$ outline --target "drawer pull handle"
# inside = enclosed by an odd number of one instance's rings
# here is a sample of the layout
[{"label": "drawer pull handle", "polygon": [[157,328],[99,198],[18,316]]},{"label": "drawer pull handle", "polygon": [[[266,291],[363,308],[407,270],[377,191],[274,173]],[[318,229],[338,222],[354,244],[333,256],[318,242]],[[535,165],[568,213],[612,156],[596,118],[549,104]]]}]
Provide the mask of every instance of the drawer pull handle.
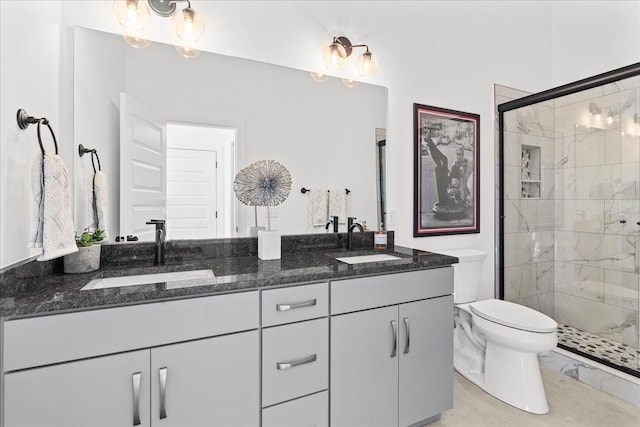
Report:
[{"label": "drawer pull handle", "polygon": [[396,357],[397,351],[397,325],[395,320],[393,320],[389,323],[391,323],[392,332],[393,344],[392,351],[390,357],[392,358]]},{"label": "drawer pull handle", "polygon": [[408,354],[410,350],[410,326],[409,319],[405,317],[403,320],[404,322],[405,327],[406,335],[405,347],[403,351],[403,354]]},{"label": "drawer pull handle", "polygon": [[140,410],[139,406],[140,394],[141,372],[137,372],[132,374],[133,399],[133,426],[137,426],[141,424],[140,415]]},{"label": "drawer pull handle", "polygon": [[278,371],[279,370],[283,370],[310,363],[315,362],[317,359],[317,354],[312,355],[298,360],[286,362],[277,362],[276,366]]},{"label": "drawer pull handle", "polygon": [[163,419],[167,418],[166,407],[166,393],[167,371],[167,367],[159,368],[160,392],[160,414],[158,418]]},{"label": "drawer pull handle", "polygon": [[296,309],[298,308],[309,307],[317,305],[317,301],[314,297],[314,299],[306,301],[296,303],[282,304],[277,304],[276,306],[276,310],[280,312],[281,311],[286,311]]}]

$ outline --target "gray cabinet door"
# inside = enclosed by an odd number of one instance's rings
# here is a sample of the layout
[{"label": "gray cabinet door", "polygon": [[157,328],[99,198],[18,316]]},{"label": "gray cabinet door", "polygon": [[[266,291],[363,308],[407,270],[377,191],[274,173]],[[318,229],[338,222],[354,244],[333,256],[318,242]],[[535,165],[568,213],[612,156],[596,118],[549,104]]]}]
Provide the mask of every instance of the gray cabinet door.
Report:
[{"label": "gray cabinet door", "polygon": [[[398,425],[398,346],[397,333],[398,305],[331,317],[331,363],[330,424],[334,427],[349,426],[386,427]],[[396,351],[393,356],[394,347]]]},{"label": "gray cabinet door", "polygon": [[[66,427],[123,426],[150,426],[149,407],[149,350],[133,352],[11,373],[5,375],[5,390],[4,417],[5,427],[30,426]],[[139,425],[135,417],[136,413],[140,416]]]},{"label": "gray cabinet door", "polygon": [[453,407],[453,296],[448,296],[430,299],[400,305],[399,328],[399,354],[400,358],[399,381],[399,426],[409,426]]},{"label": "gray cabinet door", "polygon": [[185,427],[190,426],[226,427],[239,426],[246,427],[259,425],[260,404],[259,399],[259,343],[258,330],[154,348],[151,353],[151,418],[154,427],[167,426]]}]

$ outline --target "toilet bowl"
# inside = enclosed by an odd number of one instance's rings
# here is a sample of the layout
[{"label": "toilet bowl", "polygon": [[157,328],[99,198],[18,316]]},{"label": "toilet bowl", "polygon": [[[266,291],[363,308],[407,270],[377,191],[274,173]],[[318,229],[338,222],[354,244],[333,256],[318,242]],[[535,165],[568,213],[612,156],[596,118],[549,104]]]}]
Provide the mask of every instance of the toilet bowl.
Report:
[{"label": "toilet bowl", "polygon": [[450,250],[437,252],[457,257],[460,263],[454,265],[454,368],[463,376],[500,400],[525,411],[537,414],[547,414],[549,409],[539,367],[538,354],[547,352],[557,346],[557,323],[548,316],[522,305],[495,299],[476,301],[481,265],[484,259],[484,253],[473,250]]}]

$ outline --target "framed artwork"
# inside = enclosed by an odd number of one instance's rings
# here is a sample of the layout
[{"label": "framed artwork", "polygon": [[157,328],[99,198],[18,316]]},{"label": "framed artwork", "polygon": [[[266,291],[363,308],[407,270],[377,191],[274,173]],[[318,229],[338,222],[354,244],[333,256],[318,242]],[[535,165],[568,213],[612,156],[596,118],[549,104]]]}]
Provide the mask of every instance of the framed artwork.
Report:
[{"label": "framed artwork", "polygon": [[414,237],[471,233],[479,233],[479,207],[480,203],[479,180],[479,115],[414,103]]}]

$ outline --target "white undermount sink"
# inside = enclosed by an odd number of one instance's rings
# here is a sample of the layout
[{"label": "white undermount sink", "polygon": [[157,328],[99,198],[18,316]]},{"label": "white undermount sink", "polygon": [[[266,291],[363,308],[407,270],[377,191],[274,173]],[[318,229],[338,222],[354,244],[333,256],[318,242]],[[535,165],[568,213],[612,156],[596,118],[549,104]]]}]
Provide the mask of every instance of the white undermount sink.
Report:
[{"label": "white undermount sink", "polygon": [[373,262],[377,262],[395,260],[401,259],[401,258],[393,255],[385,254],[373,254],[371,255],[354,256],[344,257],[336,257],[337,260],[343,262],[350,264],[355,264]]},{"label": "white undermount sink", "polygon": [[202,280],[215,278],[213,271],[209,269],[204,270],[196,270],[159,273],[103,278],[97,278],[92,280],[80,290],[89,290],[109,288],[149,284],[162,283],[166,283],[167,289],[200,285]]}]

